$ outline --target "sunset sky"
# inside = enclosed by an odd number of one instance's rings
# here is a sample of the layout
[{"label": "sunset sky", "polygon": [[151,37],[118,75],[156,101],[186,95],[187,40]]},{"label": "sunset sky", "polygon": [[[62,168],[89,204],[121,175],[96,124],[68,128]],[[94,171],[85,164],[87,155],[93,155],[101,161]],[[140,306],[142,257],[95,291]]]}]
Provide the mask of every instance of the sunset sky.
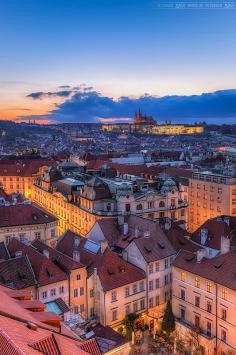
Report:
[{"label": "sunset sky", "polygon": [[[21,120],[28,117],[48,121],[92,121],[102,117],[129,117],[138,106],[150,113],[162,117],[179,118],[180,100],[188,101],[188,115],[192,118],[213,118],[216,112],[211,110],[219,101],[215,101],[220,97],[220,114],[218,118],[225,117],[231,121],[236,115],[235,92],[236,86],[236,10],[169,10],[160,8],[157,0],[9,0],[0,2],[0,119],[8,119]],[[208,105],[209,101],[204,95],[191,98],[191,104],[187,95],[219,92],[208,96],[212,101],[205,111],[197,106],[200,99],[202,105]],[[164,102],[159,97],[176,95]],[[195,116],[196,106],[199,114]],[[173,101],[176,96],[179,102]]]}]

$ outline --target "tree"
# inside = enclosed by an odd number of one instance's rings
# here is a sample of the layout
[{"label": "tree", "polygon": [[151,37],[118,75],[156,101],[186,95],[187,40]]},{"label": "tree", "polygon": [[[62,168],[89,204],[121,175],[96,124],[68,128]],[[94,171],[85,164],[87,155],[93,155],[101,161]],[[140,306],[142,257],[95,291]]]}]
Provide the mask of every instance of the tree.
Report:
[{"label": "tree", "polygon": [[126,329],[127,335],[127,336],[131,341],[132,333],[134,332],[135,328],[135,321],[137,320],[138,316],[136,313],[130,313],[125,316],[123,323]]},{"label": "tree", "polygon": [[162,326],[161,326],[163,331],[167,332],[167,334],[168,334],[172,333],[175,329],[175,319],[174,315],[172,311],[172,307],[170,301],[168,301],[167,304],[164,315],[162,322]]}]

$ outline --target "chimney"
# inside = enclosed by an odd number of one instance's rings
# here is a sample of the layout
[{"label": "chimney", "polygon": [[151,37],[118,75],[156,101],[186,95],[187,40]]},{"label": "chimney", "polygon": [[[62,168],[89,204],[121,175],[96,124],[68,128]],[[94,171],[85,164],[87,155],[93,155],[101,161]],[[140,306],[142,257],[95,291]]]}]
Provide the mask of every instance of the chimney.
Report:
[{"label": "chimney", "polygon": [[200,232],[201,244],[201,245],[205,245],[207,238],[208,234],[208,230],[205,228],[201,228]]},{"label": "chimney", "polygon": [[225,236],[221,236],[221,254],[224,254],[229,252],[230,250],[230,238]]},{"label": "chimney", "polygon": [[73,253],[73,259],[78,262],[80,262],[80,254],[78,250],[74,250]]},{"label": "chimney", "polygon": [[171,219],[167,218],[166,218],[164,227],[166,231],[167,230],[170,230],[171,226],[172,222],[171,224]]},{"label": "chimney", "polygon": [[140,235],[140,230],[138,226],[135,226],[135,238],[138,238]]},{"label": "chimney", "polygon": [[230,222],[230,220],[229,216],[225,216],[223,219],[225,223],[229,226]]},{"label": "chimney", "polygon": [[43,250],[43,255],[47,257],[49,260],[49,251],[46,249]]},{"label": "chimney", "polygon": [[120,215],[122,216],[118,216],[118,223],[121,227],[125,222],[124,221],[124,216]]},{"label": "chimney", "polygon": [[197,252],[197,262],[200,263],[204,257],[205,255],[205,249],[199,249]]},{"label": "chimney", "polygon": [[150,236],[150,230],[149,232],[148,230],[144,232],[144,236],[145,238],[149,238]]},{"label": "chimney", "polygon": [[102,240],[101,243],[101,254],[105,254],[104,253],[108,246],[108,243],[106,239],[104,240]]},{"label": "chimney", "polygon": [[16,251],[15,253],[15,257],[19,257],[23,255],[22,251]]},{"label": "chimney", "polygon": [[122,254],[123,259],[126,261],[128,261],[128,253],[125,249]]},{"label": "chimney", "polygon": [[128,224],[126,221],[123,225],[123,234],[126,235],[128,234]]}]

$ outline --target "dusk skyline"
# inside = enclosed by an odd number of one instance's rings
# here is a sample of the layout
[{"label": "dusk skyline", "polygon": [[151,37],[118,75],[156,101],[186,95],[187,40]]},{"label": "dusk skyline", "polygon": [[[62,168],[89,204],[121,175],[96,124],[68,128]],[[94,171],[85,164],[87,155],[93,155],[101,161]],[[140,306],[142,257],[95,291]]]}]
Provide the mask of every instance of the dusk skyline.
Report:
[{"label": "dusk skyline", "polygon": [[59,0],[56,7],[54,1],[12,1],[0,4],[0,40],[2,51],[0,58],[0,119],[10,119],[19,120],[30,118],[60,122],[95,121],[103,117],[133,117],[134,111],[139,107],[159,120],[170,119],[177,122],[183,120],[201,120],[221,122],[221,117],[226,122],[232,123],[236,115],[235,90],[236,71],[235,67],[236,51],[234,41],[236,30],[236,12],[232,10],[167,10],[158,8],[156,1],[71,1]]}]

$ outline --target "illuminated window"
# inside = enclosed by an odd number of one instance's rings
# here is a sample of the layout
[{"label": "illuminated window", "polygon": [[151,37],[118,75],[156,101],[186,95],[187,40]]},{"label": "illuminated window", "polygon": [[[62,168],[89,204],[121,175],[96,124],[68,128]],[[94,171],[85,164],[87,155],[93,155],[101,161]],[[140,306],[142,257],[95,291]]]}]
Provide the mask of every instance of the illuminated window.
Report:
[{"label": "illuminated window", "polygon": [[185,281],[185,272],[181,272],[180,275],[180,277],[181,281]]},{"label": "illuminated window", "polygon": [[212,283],[211,282],[207,282],[207,292],[211,293],[212,291]]},{"label": "illuminated window", "polygon": [[200,280],[197,276],[195,279],[195,287],[200,288]]},{"label": "illuminated window", "polygon": [[222,288],[222,297],[225,301],[227,297],[227,290],[224,288]]}]

